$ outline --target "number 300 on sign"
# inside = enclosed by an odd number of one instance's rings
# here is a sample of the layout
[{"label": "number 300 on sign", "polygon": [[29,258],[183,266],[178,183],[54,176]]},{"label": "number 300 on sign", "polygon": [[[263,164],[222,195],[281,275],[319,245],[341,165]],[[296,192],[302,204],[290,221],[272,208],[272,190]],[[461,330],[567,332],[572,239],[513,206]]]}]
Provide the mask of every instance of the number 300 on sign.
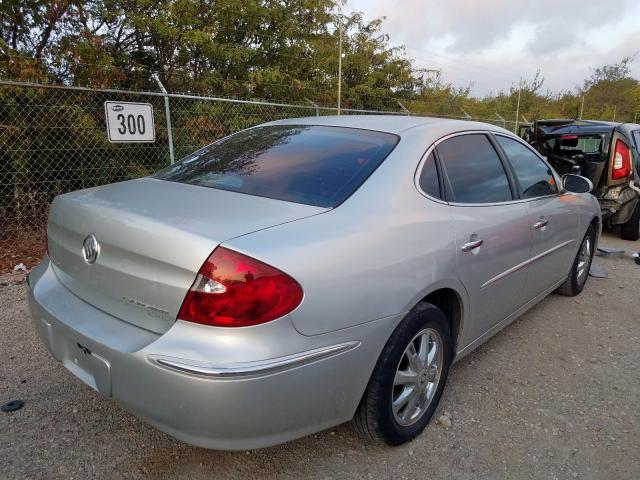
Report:
[{"label": "number 300 on sign", "polygon": [[155,133],[153,111],[152,105],[147,103],[117,102],[108,101],[104,103],[105,109],[106,121],[109,141],[113,143],[130,143],[155,142]]}]

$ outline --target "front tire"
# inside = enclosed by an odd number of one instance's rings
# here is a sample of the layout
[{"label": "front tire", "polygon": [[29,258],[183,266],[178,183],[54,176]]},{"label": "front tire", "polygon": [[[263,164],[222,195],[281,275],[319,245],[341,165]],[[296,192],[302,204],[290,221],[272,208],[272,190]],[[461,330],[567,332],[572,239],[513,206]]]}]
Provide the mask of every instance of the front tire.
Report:
[{"label": "front tire", "polygon": [[572,297],[577,295],[582,292],[587,280],[595,249],[596,237],[595,229],[592,223],[589,227],[582,242],[568,276],[564,283],[555,292],[559,294]]},{"label": "front tire", "polygon": [[415,307],[396,328],[384,347],[353,420],[355,430],[364,438],[391,445],[399,445],[409,441],[422,432],[430,420],[438,404],[444,388],[452,358],[452,344],[450,328],[446,317],[440,309],[423,301]]}]

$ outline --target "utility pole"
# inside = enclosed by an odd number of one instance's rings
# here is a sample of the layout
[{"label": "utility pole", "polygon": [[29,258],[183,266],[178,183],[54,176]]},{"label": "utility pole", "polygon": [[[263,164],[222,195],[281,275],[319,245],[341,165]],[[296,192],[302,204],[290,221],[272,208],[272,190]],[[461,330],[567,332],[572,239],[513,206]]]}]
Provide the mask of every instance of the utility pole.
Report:
[{"label": "utility pole", "polygon": [[519,87],[518,91],[517,106],[515,121],[514,131],[517,135],[518,127],[519,115],[520,105],[521,95],[522,81],[522,77],[520,77]]},{"label": "utility pole", "polygon": [[337,102],[337,114],[340,115],[341,113],[341,87],[342,79],[341,81],[342,73],[342,20],[341,15],[338,18],[339,45],[338,71],[338,80],[337,97],[338,95]]},{"label": "utility pole", "polygon": [[584,93],[582,96],[580,110],[579,116],[579,120],[582,120],[584,106],[585,98]]}]

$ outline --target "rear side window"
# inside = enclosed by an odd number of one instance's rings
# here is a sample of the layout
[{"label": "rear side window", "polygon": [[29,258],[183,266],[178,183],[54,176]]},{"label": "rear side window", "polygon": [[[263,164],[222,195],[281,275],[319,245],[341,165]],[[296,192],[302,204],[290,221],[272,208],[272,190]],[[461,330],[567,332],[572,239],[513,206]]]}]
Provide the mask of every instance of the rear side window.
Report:
[{"label": "rear side window", "polygon": [[425,161],[420,174],[419,181],[420,188],[429,196],[440,199],[441,195],[439,182],[437,169],[433,153],[431,152]]},{"label": "rear side window", "polygon": [[518,141],[500,135],[496,135],[496,139],[504,151],[514,169],[516,177],[520,185],[522,192],[524,198],[532,198],[555,194],[558,192],[556,182],[550,167],[528,148]]},{"label": "rear side window", "polygon": [[469,134],[454,137],[446,140],[437,146],[437,152],[442,162],[453,193],[453,201],[459,203],[487,203],[500,202],[512,200],[512,195],[508,179],[501,161],[492,145],[486,136],[482,134]]},{"label": "rear side window", "polygon": [[321,207],[334,207],[350,196],[382,162],[398,143],[398,136],[388,133],[339,127],[286,125],[259,127],[243,131],[223,139],[188,156],[181,161],[156,174],[156,178]]}]

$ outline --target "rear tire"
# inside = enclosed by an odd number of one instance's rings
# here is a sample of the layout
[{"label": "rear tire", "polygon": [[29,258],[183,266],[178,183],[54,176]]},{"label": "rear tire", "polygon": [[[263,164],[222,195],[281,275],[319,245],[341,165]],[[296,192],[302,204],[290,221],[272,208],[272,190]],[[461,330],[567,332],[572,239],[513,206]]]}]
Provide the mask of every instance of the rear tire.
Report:
[{"label": "rear tire", "polygon": [[444,388],[452,358],[452,345],[450,329],[447,319],[440,309],[423,301],[415,307],[396,328],[387,342],[379,358],[359,406],[352,422],[357,433],[365,439],[396,446],[409,441],[422,432],[430,420],[438,404]]},{"label": "rear tire", "polygon": [[620,231],[622,239],[632,241],[637,241],[640,237],[640,201],[638,201],[630,218],[627,222],[621,225],[621,229]]},{"label": "rear tire", "polygon": [[578,295],[583,290],[587,280],[595,249],[595,229],[593,225],[590,225],[581,244],[571,269],[566,280],[556,291],[558,294],[571,297]]}]

